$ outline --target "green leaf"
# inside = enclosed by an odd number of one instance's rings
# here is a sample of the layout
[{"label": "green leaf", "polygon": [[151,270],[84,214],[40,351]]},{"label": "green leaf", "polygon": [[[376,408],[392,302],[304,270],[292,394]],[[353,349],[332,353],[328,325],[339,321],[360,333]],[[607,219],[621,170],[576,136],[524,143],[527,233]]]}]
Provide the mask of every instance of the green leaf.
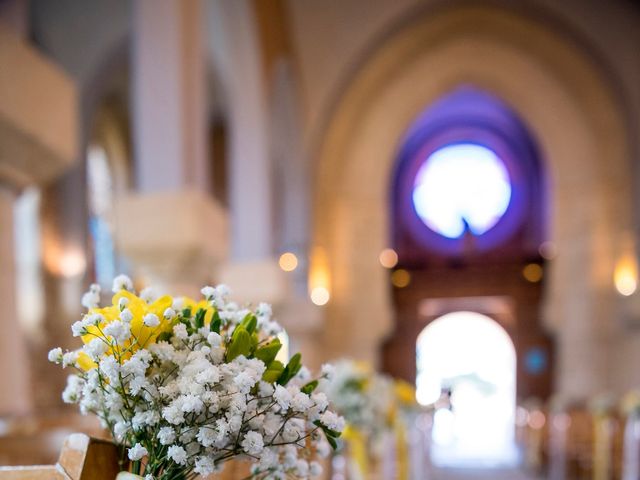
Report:
[{"label": "green leaf", "polygon": [[318,381],[317,380],[313,380],[305,385],[301,388],[301,391],[306,394],[309,395],[316,389],[318,385]]},{"label": "green leaf", "polygon": [[244,327],[249,333],[253,333],[256,329],[257,325],[257,317],[252,313],[248,313],[244,318],[240,325]]},{"label": "green leaf", "polygon": [[157,340],[158,342],[165,341],[169,341],[171,337],[171,332],[162,332],[157,336]]},{"label": "green leaf", "polygon": [[266,382],[272,384],[276,382],[284,370],[284,365],[279,361],[275,360],[269,364],[262,378]]},{"label": "green leaf", "polygon": [[318,420],[312,422],[323,431],[326,439],[333,449],[336,450],[337,446],[336,438],[340,437],[341,433],[330,429],[324,425]]},{"label": "green leaf", "polygon": [[325,425],[320,422],[320,420],[317,420],[312,423],[322,429],[326,436],[334,438],[339,438],[342,434],[342,432],[339,432],[331,429]]},{"label": "green leaf", "polygon": [[301,356],[299,352],[292,357],[278,380],[278,384],[285,385],[298,373],[302,366],[301,361]]},{"label": "green leaf", "polygon": [[231,361],[240,355],[249,356],[252,348],[252,340],[251,335],[247,332],[245,328],[240,325],[234,330],[230,343],[227,348],[226,357],[227,361]]},{"label": "green leaf", "polygon": [[254,356],[259,359],[263,361],[266,365],[270,365],[275,359],[282,345],[279,339],[276,338],[256,350]]},{"label": "green leaf", "polygon": [[191,316],[191,308],[186,308],[182,310],[182,317],[186,318],[190,318]]},{"label": "green leaf", "polygon": [[212,319],[210,323],[210,329],[211,331],[219,334],[222,322],[217,309],[214,312]]},{"label": "green leaf", "polygon": [[204,321],[206,313],[205,309],[200,308],[196,313],[195,318],[195,327],[198,329],[203,327],[204,325]]}]

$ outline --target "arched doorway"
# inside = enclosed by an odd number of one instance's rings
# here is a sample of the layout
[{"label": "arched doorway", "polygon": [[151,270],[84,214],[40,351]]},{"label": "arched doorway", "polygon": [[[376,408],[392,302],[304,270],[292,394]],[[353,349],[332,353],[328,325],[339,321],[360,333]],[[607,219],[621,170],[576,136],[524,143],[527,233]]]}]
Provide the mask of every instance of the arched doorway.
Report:
[{"label": "arched doorway", "polygon": [[446,314],[429,323],[418,336],[416,344],[416,383],[418,400],[425,405],[433,403],[443,396],[448,397],[449,401],[441,402],[434,416],[433,432],[432,461],[439,466],[465,466],[469,465],[502,466],[515,464],[518,459],[514,442],[514,419],[516,403],[516,350],[510,336],[496,321],[485,315],[470,311],[458,311]]}]

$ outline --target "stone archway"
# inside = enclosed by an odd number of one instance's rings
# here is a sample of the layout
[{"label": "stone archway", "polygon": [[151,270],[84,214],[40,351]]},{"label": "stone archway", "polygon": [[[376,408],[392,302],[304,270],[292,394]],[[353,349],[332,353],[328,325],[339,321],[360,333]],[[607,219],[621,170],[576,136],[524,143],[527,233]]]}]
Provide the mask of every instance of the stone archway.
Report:
[{"label": "stone archway", "polygon": [[[407,127],[422,109],[458,85],[472,84],[498,96],[514,108],[537,138],[550,176],[550,237],[560,253],[553,263],[546,307],[548,325],[558,333],[560,350],[558,386],[564,394],[586,395],[606,386],[606,338],[610,331],[613,300],[610,282],[619,235],[629,228],[631,222],[628,154],[623,116],[614,98],[613,89],[583,50],[540,24],[511,12],[492,7],[465,6],[442,10],[420,18],[388,39],[354,76],[341,97],[321,139],[317,162],[314,214],[314,246],[324,250],[333,298],[327,308],[326,347],[333,355],[349,354],[375,361],[378,344],[392,326],[391,304],[386,272],[376,263],[379,252],[387,246],[389,227],[389,187],[396,150]],[[588,373],[579,368],[587,362],[594,367]]]}]

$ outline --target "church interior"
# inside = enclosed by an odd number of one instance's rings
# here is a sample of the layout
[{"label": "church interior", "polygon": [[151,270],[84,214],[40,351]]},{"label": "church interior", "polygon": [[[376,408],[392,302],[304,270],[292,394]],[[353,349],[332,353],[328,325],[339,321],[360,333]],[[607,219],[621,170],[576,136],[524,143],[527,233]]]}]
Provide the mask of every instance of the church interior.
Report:
[{"label": "church interior", "polygon": [[99,424],[61,401],[67,373],[46,361],[53,346],[74,347],[70,326],[82,316],[81,295],[94,283],[108,292],[119,273],[128,275],[139,290],[148,284],[183,295],[198,295],[203,285],[227,284],[239,302],[271,304],[291,352],[300,352],[311,368],[346,358],[412,386],[421,412],[405,431],[409,467],[399,467],[400,443],[395,444],[396,467],[369,458],[369,467],[350,468],[350,452],[334,456],[323,473],[326,480],[542,480],[640,480],[640,293],[637,289],[640,219],[640,4],[627,0],[0,0],[0,466],[0,478],[51,478],[15,476],[14,466],[54,464],[69,433],[99,434]]}]

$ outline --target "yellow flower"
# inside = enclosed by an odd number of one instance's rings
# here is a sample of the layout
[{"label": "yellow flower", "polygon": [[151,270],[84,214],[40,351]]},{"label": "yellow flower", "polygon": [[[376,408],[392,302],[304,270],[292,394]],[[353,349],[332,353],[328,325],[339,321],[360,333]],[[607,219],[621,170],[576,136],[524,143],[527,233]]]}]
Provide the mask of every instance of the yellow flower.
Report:
[{"label": "yellow flower", "polygon": [[407,382],[403,380],[395,380],[394,384],[394,388],[396,397],[401,404],[407,406],[411,406],[416,404],[416,398],[415,387]]},{"label": "yellow flower", "polygon": [[197,302],[189,297],[183,297],[183,302],[184,308],[190,308],[192,315],[195,315],[199,309],[205,310],[204,325],[209,325],[211,322],[216,309],[206,300],[202,300]]},{"label": "yellow flower", "polygon": [[[162,296],[149,305],[137,296],[125,290],[121,290],[113,296],[112,305],[102,308],[89,309],[88,314],[101,314],[105,320],[98,325],[87,326],[87,333],[81,337],[85,345],[95,338],[105,338],[103,331],[104,327],[119,318],[120,314],[119,302],[121,298],[126,298],[129,302],[125,305],[132,315],[130,322],[131,338],[122,345],[111,346],[104,355],[120,356],[120,361],[128,359],[136,351],[156,342],[159,335],[165,332],[170,332],[172,328],[172,321],[164,318],[164,311],[171,306],[174,300],[169,296]],[[85,371],[95,368],[96,364],[86,353],[80,352],[78,358],[78,365]],[[144,317],[148,314],[155,314],[160,320],[160,325],[153,327],[149,327],[144,324]]]}]

